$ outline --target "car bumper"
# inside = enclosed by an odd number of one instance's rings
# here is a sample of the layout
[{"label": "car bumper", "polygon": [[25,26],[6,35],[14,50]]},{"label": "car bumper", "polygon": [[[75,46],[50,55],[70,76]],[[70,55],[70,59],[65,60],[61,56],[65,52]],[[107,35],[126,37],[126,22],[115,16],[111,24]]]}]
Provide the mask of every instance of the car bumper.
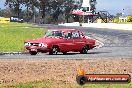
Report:
[{"label": "car bumper", "polygon": [[27,50],[37,52],[47,52],[51,50],[50,48],[42,47],[37,47],[31,46],[29,47],[25,47]]}]

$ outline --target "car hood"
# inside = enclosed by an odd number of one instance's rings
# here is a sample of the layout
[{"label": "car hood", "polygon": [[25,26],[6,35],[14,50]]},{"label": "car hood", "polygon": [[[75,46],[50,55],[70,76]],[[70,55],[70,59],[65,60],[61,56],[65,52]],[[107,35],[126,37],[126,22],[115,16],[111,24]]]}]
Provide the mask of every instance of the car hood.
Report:
[{"label": "car hood", "polygon": [[37,38],[39,39],[28,40],[24,42],[36,43],[48,43],[53,41],[55,39],[51,38],[53,39],[49,38]]}]

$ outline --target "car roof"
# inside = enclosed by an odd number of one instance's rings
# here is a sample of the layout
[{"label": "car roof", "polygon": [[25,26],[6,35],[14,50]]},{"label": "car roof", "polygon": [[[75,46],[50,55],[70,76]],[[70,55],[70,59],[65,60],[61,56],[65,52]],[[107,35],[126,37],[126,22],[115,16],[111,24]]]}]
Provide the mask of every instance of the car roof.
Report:
[{"label": "car roof", "polygon": [[71,32],[80,31],[76,29],[64,29],[58,28],[60,29],[50,29],[48,30],[58,31]]}]

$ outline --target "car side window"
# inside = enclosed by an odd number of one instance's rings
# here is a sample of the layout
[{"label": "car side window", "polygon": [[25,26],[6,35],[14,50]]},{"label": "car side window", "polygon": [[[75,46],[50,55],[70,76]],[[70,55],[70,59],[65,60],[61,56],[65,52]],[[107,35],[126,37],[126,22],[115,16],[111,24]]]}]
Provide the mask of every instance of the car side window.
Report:
[{"label": "car side window", "polygon": [[72,32],[72,38],[77,39],[75,38],[80,38],[80,33],[78,32]]},{"label": "car side window", "polygon": [[52,35],[56,37],[62,37],[63,36],[61,32],[59,31],[53,31]]},{"label": "car side window", "polygon": [[64,33],[64,38],[69,39],[73,38],[72,37],[72,33],[71,32],[68,32]]}]

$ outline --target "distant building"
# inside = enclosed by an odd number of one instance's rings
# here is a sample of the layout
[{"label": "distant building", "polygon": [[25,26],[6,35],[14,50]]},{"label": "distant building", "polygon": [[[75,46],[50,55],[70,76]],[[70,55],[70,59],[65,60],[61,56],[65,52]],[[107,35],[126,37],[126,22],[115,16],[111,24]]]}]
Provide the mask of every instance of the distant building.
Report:
[{"label": "distant building", "polygon": [[[82,16],[83,20],[82,18],[83,22],[85,22],[89,23],[92,22],[92,24],[94,20],[93,17],[97,15],[96,12],[96,4],[97,4],[96,0],[82,0],[82,4],[81,7],[78,8],[73,10],[72,13],[73,14],[75,18],[74,21],[79,22],[79,16]],[[77,1],[78,0],[76,0],[76,1]]]},{"label": "distant building", "polygon": [[125,16],[120,16],[119,18],[119,22],[127,22],[127,17]]},{"label": "distant building", "polygon": [[96,0],[83,0],[82,6],[80,6],[84,9],[83,10],[91,12],[94,12],[96,10],[96,6],[95,5],[97,4]]}]

